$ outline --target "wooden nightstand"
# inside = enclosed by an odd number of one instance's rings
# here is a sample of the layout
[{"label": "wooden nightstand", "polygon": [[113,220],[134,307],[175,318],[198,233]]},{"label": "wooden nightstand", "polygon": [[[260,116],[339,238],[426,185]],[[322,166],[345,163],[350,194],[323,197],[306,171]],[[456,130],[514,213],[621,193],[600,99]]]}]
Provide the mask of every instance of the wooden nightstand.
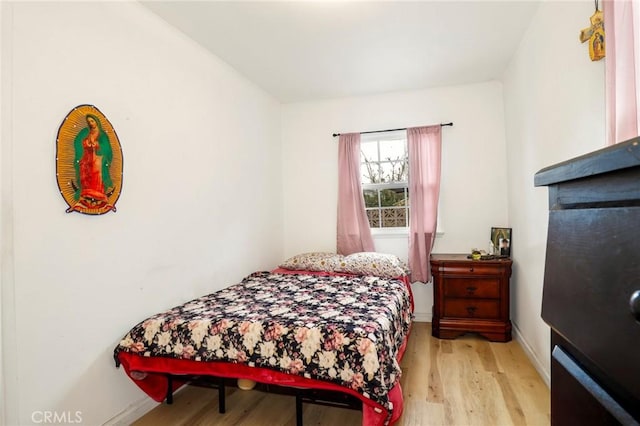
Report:
[{"label": "wooden nightstand", "polygon": [[432,254],[430,261],[434,285],[434,300],[432,324],[432,335],[439,338],[455,338],[467,332],[475,332],[492,341],[506,342],[511,340],[511,332],[509,286],[512,261],[508,259],[484,260],[469,260],[466,254]]}]

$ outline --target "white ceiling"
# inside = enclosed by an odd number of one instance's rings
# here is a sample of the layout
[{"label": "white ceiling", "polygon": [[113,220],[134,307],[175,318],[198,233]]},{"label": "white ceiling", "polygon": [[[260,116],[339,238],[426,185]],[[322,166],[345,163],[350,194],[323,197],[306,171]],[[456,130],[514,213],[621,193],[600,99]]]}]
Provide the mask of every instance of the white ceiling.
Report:
[{"label": "white ceiling", "polygon": [[500,79],[521,38],[528,27],[540,1],[425,1],[421,2],[327,1],[254,2],[236,1],[165,1],[142,2],[145,6],[182,31],[259,86],[284,103],[464,84]]}]

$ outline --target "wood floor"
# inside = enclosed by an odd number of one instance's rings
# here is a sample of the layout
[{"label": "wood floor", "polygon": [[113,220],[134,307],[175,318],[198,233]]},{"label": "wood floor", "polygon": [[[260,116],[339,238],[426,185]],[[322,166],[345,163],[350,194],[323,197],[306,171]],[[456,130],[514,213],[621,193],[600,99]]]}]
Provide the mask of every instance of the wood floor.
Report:
[{"label": "wood floor", "polygon": [[[517,342],[493,343],[474,335],[466,335],[454,340],[442,340],[431,337],[430,323],[414,323],[411,336],[402,362],[403,376],[401,381],[404,395],[404,413],[396,425],[453,425],[458,426],[485,425],[489,426],[528,425],[541,426],[549,424],[550,401],[549,390]],[[218,414],[217,390],[189,387],[176,394],[173,405],[161,404],[133,424],[137,426],[182,425],[187,426],[220,426],[233,425],[272,426],[276,425],[295,426],[295,406],[294,397],[233,389],[227,389],[226,414]],[[362,417],[360,412],[347,409],[304,404],[304,425],[361,425]]]}]

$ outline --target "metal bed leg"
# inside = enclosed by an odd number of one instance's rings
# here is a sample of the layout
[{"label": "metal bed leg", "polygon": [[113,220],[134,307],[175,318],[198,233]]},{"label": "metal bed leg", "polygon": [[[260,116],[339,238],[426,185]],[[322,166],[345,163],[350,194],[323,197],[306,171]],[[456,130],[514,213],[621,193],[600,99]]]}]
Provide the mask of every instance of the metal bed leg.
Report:
[{"label": "metal bed leg", "polygon": [[298,426],[302,426],[303,424],[303,410],[302,397],[298,394],[297,393],[295,397],[296,405],[296,425]]},{"label": "metal bed leg", "polygon": [[219,378],[218,384],[219,398],[219,412],[220,414],[224,414],[226,409],[225,406],[225,379],[223,378]]},{"label": "metal bed leg", "polygon": [[166,403],[169,405],[173,403],[173,388],[172,390],[173,384],[173,379],[172,375],[168,374],[167,375],[167,384]]}]

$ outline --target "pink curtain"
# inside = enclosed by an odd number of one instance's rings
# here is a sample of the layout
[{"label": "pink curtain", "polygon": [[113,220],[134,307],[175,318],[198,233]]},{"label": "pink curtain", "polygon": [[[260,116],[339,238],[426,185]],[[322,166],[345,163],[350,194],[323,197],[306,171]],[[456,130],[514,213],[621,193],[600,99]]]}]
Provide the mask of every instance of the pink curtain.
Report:
[{"label": "pink curtain", "polygon": [[339,166],[338,175],[339,181],[337,227],[337,253],[345,255],[358,252],[374,251],[374,243],[366,214],[360,175],[360,133],[339,135]]},{"label": "pink curtain", "polygon": [[604,4],[606,55],[606,120],[607,144],[610,145],[630,139],[639,135],[640,131],[640,118],[638,106],[640,99],[640,0],[605,0]]},{"label": "pink curtain", "polygon": [[412,128],[407,129],[407,134],[409,161],[409,190],[410,204],[409,251],[408,260],[411,273],[411,281],[429,282],[431,278],[431,273],[429,265],[429,258],[435,237],[437,224],[437,211],[440,187],[441,161],[441,125]]}]

